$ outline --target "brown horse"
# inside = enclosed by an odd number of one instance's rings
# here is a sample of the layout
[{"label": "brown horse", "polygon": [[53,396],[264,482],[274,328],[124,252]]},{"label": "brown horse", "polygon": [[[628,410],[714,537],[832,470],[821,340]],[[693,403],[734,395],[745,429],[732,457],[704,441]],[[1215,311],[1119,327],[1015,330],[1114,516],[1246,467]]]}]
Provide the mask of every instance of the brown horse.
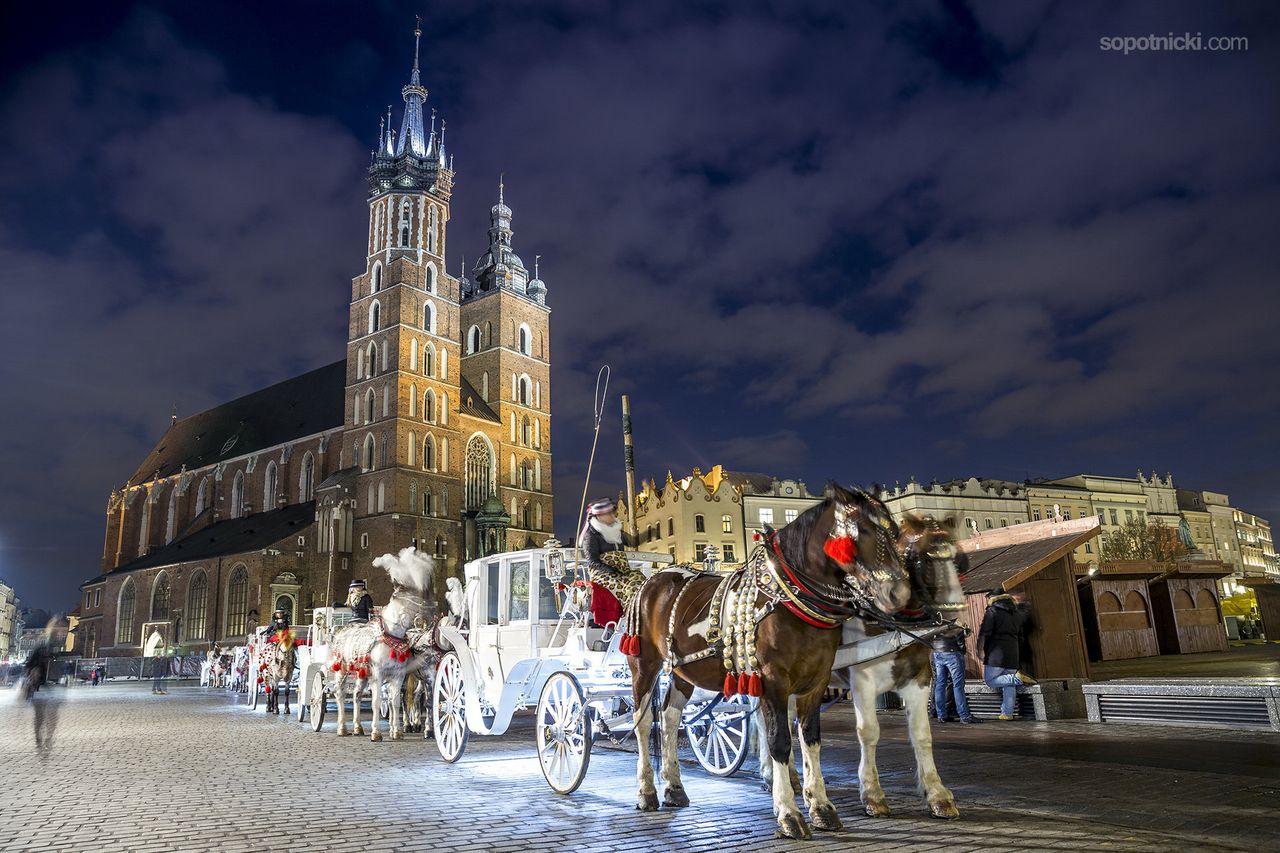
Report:
[{"label": "brown horse", "polygon": [[664,805],[679,808],[690,803],[681,781],[675,746],[682,709],[696,686],[716,693],[729,686],[723,661],[742,660],[724,652],[719,629],[746,639],[751,669],[755,669],[773,768],[773,800],[780,836],[810,839],[811,832],[796,804],[787,762],[791,751],[791,732],[787,722],[788,698],[795,695],[802,728],[805,800],[814,826],[833,831],[843,827],[825,791],[819,761],[820,736],[819,709],[845,620],[872,610],[888,616],[905,605],[911,592],[896,551],[897,528],[883,504],[865,492],[831,485],[824,500],[778,531],[765,531],[765,544],[747,565],[727,577],[666,571],[653,576],[641,591],[638,654],[629,656],[638,733],[638,810],[653,811],[659,806],[645,732],[651,721],[651,697],[663,665],[671,667],[670,687],[662,713]]}]

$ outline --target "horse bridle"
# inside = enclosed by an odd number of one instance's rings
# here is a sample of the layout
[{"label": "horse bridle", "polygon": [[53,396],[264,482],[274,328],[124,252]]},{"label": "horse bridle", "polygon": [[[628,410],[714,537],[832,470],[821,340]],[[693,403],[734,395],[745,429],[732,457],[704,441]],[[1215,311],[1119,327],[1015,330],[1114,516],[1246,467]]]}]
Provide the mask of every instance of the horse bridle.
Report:
[{"label": "horse bridle", "polygon": [[933,541],[926,550],[918,547],[921,542],[932,530],[908,536],[905,560],[908,578],[914,594],[921,606],[917,612],[904,611],[900,616],[891,617],[891,623],[896,627],[907,625],[955,623],[955,619],[943,614],[952,614],[962,611],[967,607],[964,603],[938,602],[930,591],[925,576],[926,562],[954,560],[959,580],[963,580],[964,572],[960,565],[967,565],[967,556],[951,541]]}]

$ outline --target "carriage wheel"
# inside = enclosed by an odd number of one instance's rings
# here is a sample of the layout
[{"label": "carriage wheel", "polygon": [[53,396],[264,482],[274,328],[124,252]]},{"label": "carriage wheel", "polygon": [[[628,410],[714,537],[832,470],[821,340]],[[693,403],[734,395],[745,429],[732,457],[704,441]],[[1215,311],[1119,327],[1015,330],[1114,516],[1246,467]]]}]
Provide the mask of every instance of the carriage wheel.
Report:
[{"label": "carriage wheel", "polygon": [[255,676],[255,678],[250,686],[250,695],[248,699],[249,706],[251,710],[256,710],[259,700],[259,695],[261,691],[261,685],[258,684]]},{"label": "carriage wheel", "polygon": [[309,711],[311,719],[311,726],[314,731],[320,731],[323,724],[327,706],[325,691],[325,680],[322,672],[317,672],[313,675],[311,691],[309,698]]},{"label": "carriage wheel", "polygon": [[[707,772],[719,777],[731,776],[741,768],[746,759],[749,747],[753,706],[749,703],[734,701],[725,701],[714,708],[710,713],[685,729],[691,747],[699,763]],[[685,712],[689,717],[696,713],[694,709]]]},{"label": "carriage wheel", "polygon": [[434,683],[432,709],[433,726],[438,750],[446,762],[454,763],[461,757],[466,748],[469,732],[466,720],[466,706],[461,661],[455,652],[449,651],[441,659]]},{"label": "carriage wheel", "polygon": [[590,725],[590,713],[577,680],[570,673],[556,672],[545,684],[538,703],[536,719],[536,738],[539,762],[543,775],[552,789],[561,794],[570,794],[580,786],[588,768],[591,748]]}]

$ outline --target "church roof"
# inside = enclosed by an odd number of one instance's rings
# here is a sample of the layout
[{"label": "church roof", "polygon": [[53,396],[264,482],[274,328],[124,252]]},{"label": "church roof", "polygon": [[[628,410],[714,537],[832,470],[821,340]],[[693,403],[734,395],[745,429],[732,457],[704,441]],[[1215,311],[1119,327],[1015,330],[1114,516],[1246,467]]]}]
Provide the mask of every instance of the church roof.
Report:
[{"label": "church roof", "polygon": [[315,519],[315,502],[311,501],[270,511],[218,522],[113,569],[109,574],[118,574],[143,569],[259,551],[288,537],[306,532]]},{"label": "church roof", "polygon": [[129,486],[149,481],[158,473],[161,478],[178,472],[185,466],[188,471],[343,426],[346,362],[342,360],[257,391],[178,421],[165,432],[129,480]]},{"label": "church roof", "polygon": [[460,389],[461,395],[460,408],[461,414],[468,415],[496,423],[501,423],[501,419],[483,399],[467,379],[463,376],[460,380]]}]

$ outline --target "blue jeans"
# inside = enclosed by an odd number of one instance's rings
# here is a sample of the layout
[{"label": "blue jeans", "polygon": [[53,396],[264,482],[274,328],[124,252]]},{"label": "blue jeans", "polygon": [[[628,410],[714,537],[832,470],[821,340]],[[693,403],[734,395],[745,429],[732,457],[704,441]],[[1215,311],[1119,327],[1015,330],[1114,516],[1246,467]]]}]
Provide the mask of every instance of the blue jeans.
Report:
[{"label": "blue jeans", "polygon": [[958,652],[940,652],[934,651],[932,657],[933,671],[934,675],[933,690],[935,713],[939,720],[945,720],[947,716],[947,682],[949,676],[957,715],[964,720],[971,716],[964,688],[965,682],[965,656]]},{"label": "blue jeans", "polygon": [[984,680],[987,686],[1002,690],[1001,715],[1013,716],[1015,711],[1015,705],[1018,686],[1022,685],[1022,681],[1017,677],[1017,670],[1012,668],[989,666],[984,666]]}]

